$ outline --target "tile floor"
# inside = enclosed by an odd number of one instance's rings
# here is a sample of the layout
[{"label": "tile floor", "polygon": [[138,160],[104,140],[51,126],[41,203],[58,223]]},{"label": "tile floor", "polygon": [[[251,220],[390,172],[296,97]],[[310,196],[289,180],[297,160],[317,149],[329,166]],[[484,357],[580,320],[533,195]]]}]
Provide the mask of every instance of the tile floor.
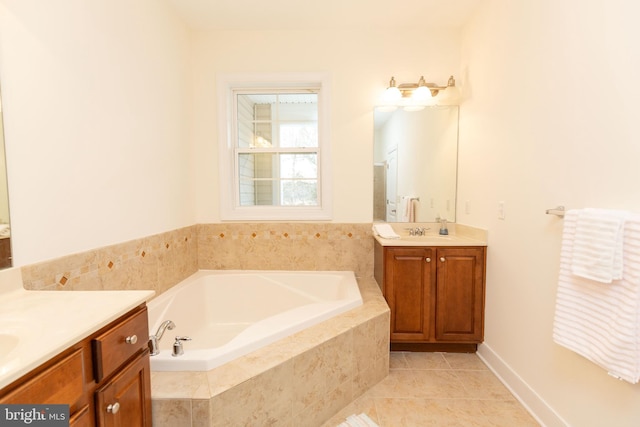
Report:
[{"label": "tile floor", "polygon": [[527,427],[540,426],[535,420],[475,354],[399,352],[392,352],[390,359],[390,373],[387,377],[324,424],[323,427],[335,427],[345,420],[347,416],[364,412],[381,427],[409,427],[444,426],[477,427],[482,426]]}]

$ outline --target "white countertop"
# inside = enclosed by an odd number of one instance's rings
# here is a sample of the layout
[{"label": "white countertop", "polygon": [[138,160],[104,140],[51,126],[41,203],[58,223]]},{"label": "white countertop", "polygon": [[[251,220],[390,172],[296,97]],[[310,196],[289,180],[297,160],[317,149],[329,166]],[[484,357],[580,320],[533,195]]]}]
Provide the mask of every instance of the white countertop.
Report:
[{"label": "white countertop", "polygon": [[128,312],[153,297],[155,291],[28,291],[23,288],[20,268],[13,268],[0,271],[0,388],[4,387],[20,377]]},{"label": "white countertop", "polygon": [[[448,224],[448,235],[439,235],[439,224],[435,223],[388,223],[400,238],[387,239],[373,233],[373,237],[383,246],[409,246],[413,247],[418,246],[487,246],[487,231],[482,229],[465,225],[452,223]],[[421,236],[410,236],[408,229],[417,227],[426,229],[425,235]]]}]

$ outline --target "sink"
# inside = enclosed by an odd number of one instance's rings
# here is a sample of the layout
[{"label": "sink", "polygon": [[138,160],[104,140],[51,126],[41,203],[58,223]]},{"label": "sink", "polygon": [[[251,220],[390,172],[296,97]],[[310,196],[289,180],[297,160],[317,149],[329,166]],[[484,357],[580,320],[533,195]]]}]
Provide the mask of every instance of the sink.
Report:
[{"label": "sink", "polygon": [[19,337],[15,335],[3,333],[0,333],[0,360],[9,355],[18,345],[20,341]]}]

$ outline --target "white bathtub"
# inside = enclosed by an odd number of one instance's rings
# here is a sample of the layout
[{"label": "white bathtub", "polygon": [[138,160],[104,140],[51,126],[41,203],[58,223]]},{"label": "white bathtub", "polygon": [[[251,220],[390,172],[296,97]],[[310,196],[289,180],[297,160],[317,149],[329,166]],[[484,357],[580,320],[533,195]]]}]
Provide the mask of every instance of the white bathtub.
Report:
[{"label": "white bathtub", "polygon": [[[362,304],[362,299],[353,272],[331,271],[262,271],[200,270],[148,303],[150,334],[155,334],[161,323],[166,320],[172,320],[176,326],[173,330],[166,330],[159,344],[160,354],[151,357],[151,369],[157,371],[207,371],[276,341]],[[176,336],[188,336],[192,339],[183,343],[184,355],[172,357],[172,347]]]}]

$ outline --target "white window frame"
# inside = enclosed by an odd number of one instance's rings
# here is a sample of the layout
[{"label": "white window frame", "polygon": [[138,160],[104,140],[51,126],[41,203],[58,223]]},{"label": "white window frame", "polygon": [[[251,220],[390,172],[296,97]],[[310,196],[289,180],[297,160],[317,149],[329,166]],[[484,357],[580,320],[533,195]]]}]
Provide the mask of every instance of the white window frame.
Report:
[{"label": "white window frame", "polygon": [[[327,73],[234,73],[217,75],[218,111],[219,188],[220,192],[220,220],[332,220],[332,186],[330,140],[329,136],[330,124],[329,120],[330,80]],[[239,206],[239,196],[236,191],[238,176],[234,136],[236,123],[233,98],[234,91],[242,89],[267,90],[279,89],[287,90],[294,89],[314,89],[318,91],[318,138],[319,206]]]}]

